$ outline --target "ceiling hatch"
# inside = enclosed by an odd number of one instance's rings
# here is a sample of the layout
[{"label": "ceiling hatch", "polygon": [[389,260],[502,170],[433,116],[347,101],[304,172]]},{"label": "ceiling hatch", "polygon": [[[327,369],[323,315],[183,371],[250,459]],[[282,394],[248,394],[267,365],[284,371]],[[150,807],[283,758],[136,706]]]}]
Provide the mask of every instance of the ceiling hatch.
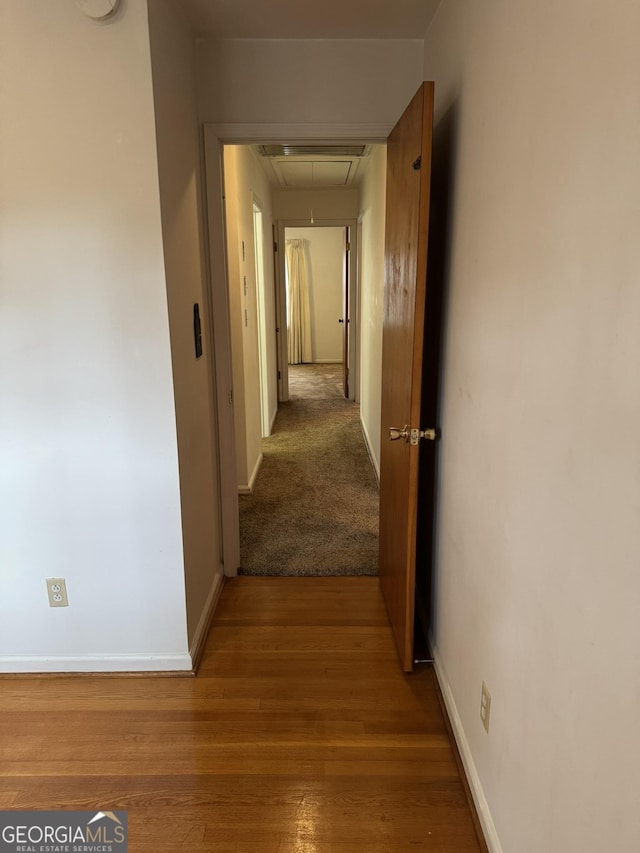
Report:
[{"label": "ceiling hatch", "polygon": [[336,145],[320,144],[322,145],[256,145],[256,151],[265,166],[271,182],[286,188],[334,188],[347,187],[353,183],[363,158],[369,155],[372,146],[362,144]]}]

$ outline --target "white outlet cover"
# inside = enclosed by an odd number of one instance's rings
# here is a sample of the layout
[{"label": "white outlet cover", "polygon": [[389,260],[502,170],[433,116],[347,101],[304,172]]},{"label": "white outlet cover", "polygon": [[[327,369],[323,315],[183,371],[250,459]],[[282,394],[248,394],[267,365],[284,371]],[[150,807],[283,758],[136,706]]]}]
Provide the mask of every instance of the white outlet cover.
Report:
[{"label": "white outlet cover", "polygon": [[85,14],[90,18],[94,20],[103,20],[109,17],[116,12],[121,0],[75,0],[76,6]]},{"label": "white outlet cover", "polygon": [[46,580],[46,584],[49,602],[49,607],[68,607],[68,601],[65,578],[50,578]]}]

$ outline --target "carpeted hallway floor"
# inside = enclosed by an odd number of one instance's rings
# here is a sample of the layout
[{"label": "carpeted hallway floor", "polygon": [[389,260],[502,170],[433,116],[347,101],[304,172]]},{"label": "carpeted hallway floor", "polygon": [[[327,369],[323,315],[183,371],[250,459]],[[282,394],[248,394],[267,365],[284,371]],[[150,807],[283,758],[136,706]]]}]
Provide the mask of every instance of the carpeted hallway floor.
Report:
[{"label": "carpeted hallway floor", "polygon": [[341,385],[341,364],[290,365],[290,402],[281,403],[272,435],[263,441],[264,460],[252,495],[240,496],[241,574],[262,575],[376,575],[378,562],[378,487],[361,432],[358,406],[343,397]]}]

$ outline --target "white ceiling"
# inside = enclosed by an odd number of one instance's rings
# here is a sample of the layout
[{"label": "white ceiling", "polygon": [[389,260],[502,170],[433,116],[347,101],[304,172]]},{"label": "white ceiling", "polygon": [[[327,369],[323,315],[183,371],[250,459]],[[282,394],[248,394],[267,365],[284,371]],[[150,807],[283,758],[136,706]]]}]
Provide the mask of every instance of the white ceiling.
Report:
[{"label": "white ceiling", "polygon": [[306,0],[178,0],[193,23],[197,36],[209,38],[305,39],[366,39],[423,38],[442,0],[322,0],[315,4]]}]

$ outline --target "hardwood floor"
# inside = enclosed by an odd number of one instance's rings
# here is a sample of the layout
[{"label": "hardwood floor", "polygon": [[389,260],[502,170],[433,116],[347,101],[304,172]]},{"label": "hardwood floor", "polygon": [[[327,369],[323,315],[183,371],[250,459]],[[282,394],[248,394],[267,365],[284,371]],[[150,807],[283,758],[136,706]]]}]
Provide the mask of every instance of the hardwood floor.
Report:
[{"label": "hardwood floor", "polygon": [[438,701],[433,672],[427,669],[406,677],[401,671],[376,578],[240,578],[226,583],[197,678],[8,678],[0,680],[0,809],[128,809],[130,851],[234,853],[475,853],[481,851]]}]

